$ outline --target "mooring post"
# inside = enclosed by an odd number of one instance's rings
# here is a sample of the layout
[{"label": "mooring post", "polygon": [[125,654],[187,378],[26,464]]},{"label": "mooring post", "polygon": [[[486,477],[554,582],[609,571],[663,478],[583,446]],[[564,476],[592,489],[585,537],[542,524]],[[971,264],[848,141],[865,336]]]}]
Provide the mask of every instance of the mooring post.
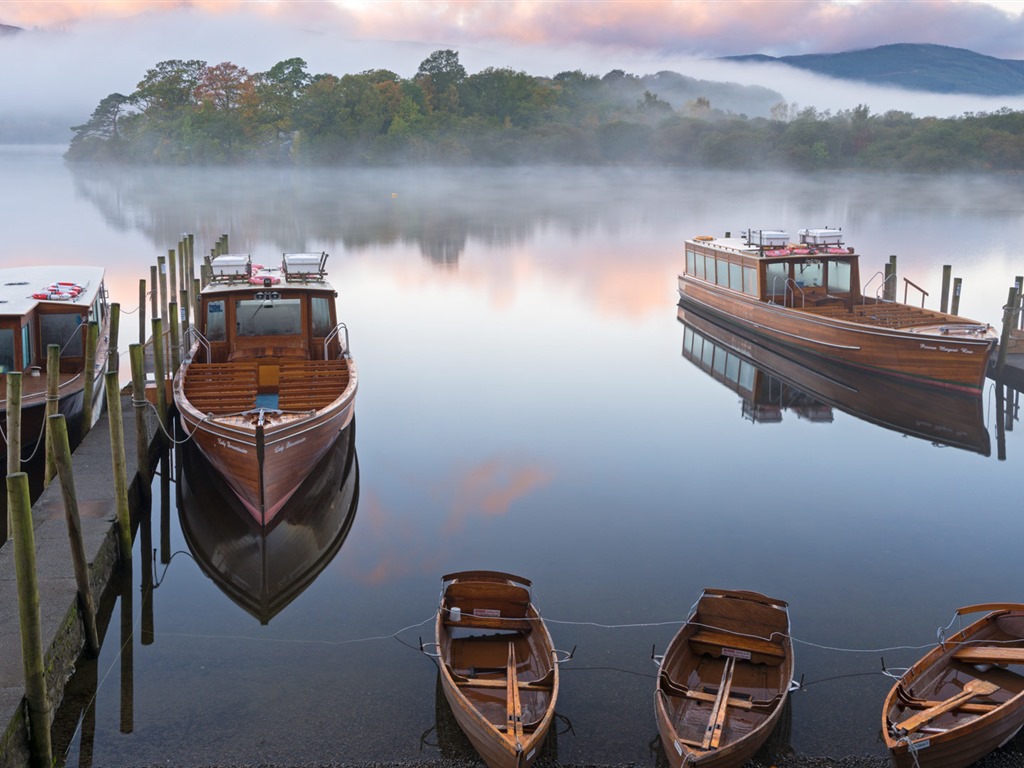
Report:
[{"label": "mooring post", "polygon": [[1000,338],[996,370],[996,381],[1001,383],[1007,355],[1011,330],[1016,327],[1020,300],[1020,288],[1015,284],[1009,288],[1009,293],[1006,305],[1003,308],[1003,325]]},{"label": "mooring post", "polygon": [[[59,408],[60,347],[54,343],[47,346],[47,397],[45,413],[47,417],[56,414]],[[56,473],[54,462],[52,446],[49,439],[48,433],[44,425],[45,453],[44,486],[49,485]]]},{"label": "mooring post", "polygon": [[[158,273],[158,266],[150,266],[150,310],[151,317],[155,319],[160,316],[160,310],[157,273]],[[145,340],[140,338],[140,341]]]},{"label": "mooring post", "polygon": [[159,317],[152,321],[152,330],[154,354],[154,364],[159,422],[161,428],[159,438],[163,443],[166,439],[168,420],[168,415],[166,391],[165,366],[162,321]]},{"label": "mooring post", "polygon": [[[22,438],[21,429],[22,374],[19,370],[6,373],[6,395],[7,399],[6,416],[7,454],[7,475],[15,474],[20,471]],[[12,535],[11,511],[10,506],[0,520],[3,524],[3,529],[0,533],[0,543],[8,540]]]},{"label": "mooring post", "polygon": [[166,256],[158,256],[157,274],[159,289],[160,313],[160,317],[165,320],[167,319],[168,305],[166,263]]},{"label": "mooring post", "polygon": [[172,473],[171,460],[171,451],[166,441],[161,444],[161,456],[160,461],[162,469],[159,473],[160,487],[160,533],[161,543],[160,558],[161,564],[169,564],[172,556],[171,541],[170,509],[171,501],[171,477]]},{"label": "mooring post", "polygon": [[142,485],[147,487],[150,478],[149,453],[149,438],[146,418],[147,404],[145,390],[144,348],[141,343],[128,346],[132,379],[132,401],[135,412],[136,435],[137,471],[147,482]]},{"label": "mooring post", "polygon": [[41,768],[52,766],[52,750],[50,736],[50,708],[45,679],[38,581],[28,478],[27,474],[20,472],[7,475],[7,494],[8,508],[12,511],[14,547],[24,674],[29,717],[30,748],[33,766]]},{"label": "mooring post", "polygon": [[109,336],[108,359],[106,370],[119,370],[119,359],[118,346],[119,338],[120,306],[119,302],[110,304],[110,317]]},{"label": "mooring post", "polygon": [[181,321],[181,340],[188,340],[188,331],[191,325],[191,320],[190,303],[187,290],[181,290],[179,293],[179,304],[182,316]]},{"label": "mooring post", "polygon": [[99,329],[98,322],[90,321],[87,325],[86,333],[85,358],[83,372],[83,412],[81,432],[83,437],[90,431],[93,421],[93,400],[96,383],[95,361]]},{"label": "mooring post", "polygon": [[952,265],[944,265],[942,269],[942,278],[940,304],[940,311],[946,314],[949,304],[949,295]]},{"label": "mooring post", "polygon": [[99,653],[99,643],[96,625],[96,611],[89,580],[89,567],[85,549],[73,475],[71,452],[65,418],[63,414],[57,414],[47,418],[47,430],[54,447],[54,452],[64,505],[71,555],[85,631],[86,648],[93,657]]},{"label": "mooring post", "polygon": [[178,288],[178,251],[171,248],[168,252],[168,266],[169,270],[168,281],[168,302],[172,301],[177,296]]},{"label": "mooring post", "polygon": [[169,347],[170,345],[170,368],[168,372],[171,377],[176,373],[180,363],[180,342],[179,329],[177,321],[178,309],[178,305],[176,301],[172,301],[169,305],[169,313],[171,317]]},{"label": "mooring post", "polygon": [[145,279],[140,279],[139,284],[139,330],[138,339],[139,343],[144,344],[146,339],[146,283]]},{"label": "mooring post", "polygon": [[1022,302],[1024,302],[1024,276],[1015,276],[1015,284],[1018,293],[1017,300],[1019,328],[1024,330],[1024,312],[1020,311],[1022,307]]},{"label": "mooring post", "polygon": [[957,277],[953,279],[953,295],[950,313],[956,316],[959,312],[959,307],[962,282],[962,278]]},{"label": "mooring post", "polygon": [[120,552],[122,563],[131,561],[132,546],[130,512],[128,496],[128,485],[121,401],[118,385],[118,372],[106,373],[106,399],[110,432],[113,477],[116,496],[117,521],[119,528]]}]

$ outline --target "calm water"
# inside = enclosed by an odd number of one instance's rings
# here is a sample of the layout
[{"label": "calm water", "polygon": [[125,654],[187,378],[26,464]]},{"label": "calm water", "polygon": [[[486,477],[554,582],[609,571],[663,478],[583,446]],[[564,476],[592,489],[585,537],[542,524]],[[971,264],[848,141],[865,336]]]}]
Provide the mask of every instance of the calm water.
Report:
[{"label": "calm water", "polygon": [[[790,382],[764,379],[759,402],[715,377],[714,357],[693,356],[694,337],[713,350],[724,341],[686,327],[677,316],[675,282],[684,237],[745,229],[842,226],[862,255],[865,278],[897,253],[900,273],[931,292],[927,305],[937,306],[942,264],[963,280],[961,313],[998,325],[1009,285],[1024,267],[1019,252],[1024,220],[1019,179],[796,178],[651,170],[175,171],[68,170],[53,150],[0,150],[3,263],[102,263],[122,312],[122,347],[135,340],[139,278],[188,231],[204,254],[225,231],[233,248],[265,261],[283,251],[325,250],[361,376],[354,457],[346,475],[316,490],[323,517],[302,517],[273,543],[246,537],[226,504],[185,491],[211,486],[183,457],[155,481],[151,533],[136,538],[135,574],[113,600],[101,658],[85,666],[61,718],[68,766],[433,759],[454,749],[436,694],[436,668],[417,648],[430,639],[441,574],[466,568],[503,569],[532,578],[557,646],[577,653],[563,668],[557,755],[560,762],[656,764],[652,646],[661,652],[705,585],[756,590],[790,601],[798,669],[808,686],[793,697],[790,747],[805,755],[880,755],[880,703],[891,682],[880,669],[910,664],[933,639],[960,604],[1021,599],[1021,425],[998,440],[991,386],[975,409],[943,403],[895,429],[793,396]],[[965,433],[966,448],[936,446],[930,428]]]}]

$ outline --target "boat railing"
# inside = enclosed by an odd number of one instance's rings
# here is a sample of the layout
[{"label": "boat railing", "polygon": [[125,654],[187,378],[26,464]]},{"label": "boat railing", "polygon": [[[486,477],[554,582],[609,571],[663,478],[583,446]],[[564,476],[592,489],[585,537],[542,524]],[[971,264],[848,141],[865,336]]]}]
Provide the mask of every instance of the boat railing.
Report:
[{"label": "boat railing", "polygon": [[[887,277],[882,271],[878,271],[872,276],[864,286],[862,293],[862,302],[866,304],[865,297],[869,296],[868,290],[877,277],[882,277],[882,282],[876,290],[874,295],[875,303],[880,303],[890,301],[883,294],[887,293],[886,289],[890,282],[895,282],[896,274],[891,272]],[[895,289],[893,293],[895,296]]]},{"label": "boat railing", "polygon": [[778,295],[778,281],[783,279],[783,306],[789,306],[796,307],[796,295],[798,291],[801,298],[801,307],[806,307],[806,296],[802,286],[792,278],[788,277],[783,278],[780,274],[773,278],[772,293],[773,297]]},{"label": "boat railing", "polygon": [[908,304],[908,293],[909,287],[912,287],[921,293],[921,307],[924,308],[925,304],[925,300],[929,294],[928,292],[907,278],[904,278],[904,304]]},{"label": "boat railing", "polygon": [[348,329],[345,323],[340,323],[324,338],[324,352],[323,359],[329,359],[328,352],[330,343],[337,338],[341,345],[341,352],[340,357],[348,357],[350,353]]},{"label": "boat railing", "polygon": [[191,349],[193,345],[198,343],[199,347],[205,352],[205,359],[208,361],[212,359],[211,354],[211,348],[208,340],[196,326],[192,325],[185,330],[183,338],[183,345],[186,352]]}]

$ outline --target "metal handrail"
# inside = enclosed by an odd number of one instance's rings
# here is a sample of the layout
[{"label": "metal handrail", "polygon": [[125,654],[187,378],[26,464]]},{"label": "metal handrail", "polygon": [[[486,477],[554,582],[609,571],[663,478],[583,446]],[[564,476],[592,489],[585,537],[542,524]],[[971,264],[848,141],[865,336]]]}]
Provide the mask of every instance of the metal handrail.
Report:
[{"label": "metal handrail", "polygon": [[341,341],[341,356],[347,358],[350,354],[348,329],[345,323],[338,323],[334,329],[325,337],[324,344],[324,351],[323,356],[326,361],[328,358],[328,348],[330,343],[337,337],[341,340],[343,335],[343,341]]},{"label": "metal handrail", "polygon": [[801,308],[806,308],[806,295],[802,287],[798,285],[793,278],[787,278],[786,283],[787,295],[790,295],[790,282],[795,290],[791,292],[793,298],[792,302],[792,306],[795,307],[795,293],[798,289],[801,295]]},{"label": "metal handrail", "polygon": [[211,360],[211,349],[209,341],[195,325],[191,325],[186,330],[183,336],[183,340],[184,346],[190,350],[193,343],[198,343],[201,348],[205,351],[207,361]]},{"label": "metal handrail", "polygon": [[921,307],[924,308],[925,300],[929,293],[919,286],[907,278],[904,278],[905,285],[904,296],[904,304],[908,304],[908,290],[911,285],[922,294],[921,301]]},{"label": "metal handrail", "polygon": [[866,303],[864,300],[868,293],[868,289],[877,276],[883,276],[882,283],[875,292],[875,303],[890,302],[880,295],[884,290],[889,280],[895,278],[897,274],[893,273],[886,277],[882,271],[877,271],[864,286],[861,293],[862,303]]}]

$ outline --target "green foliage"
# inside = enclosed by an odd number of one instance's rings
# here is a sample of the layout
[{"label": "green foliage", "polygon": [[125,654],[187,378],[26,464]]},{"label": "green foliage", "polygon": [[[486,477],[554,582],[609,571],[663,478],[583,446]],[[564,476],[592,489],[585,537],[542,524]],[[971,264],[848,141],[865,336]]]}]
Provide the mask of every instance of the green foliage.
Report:
[{"label": "green foliage", "polygon": [[[303,58],[289,58],[258,74],[229,62],[212,65],[196,60],[167,60],[148,70],[133,93],[105,96],[85,123],[76,127],[66,155],[68,160],[172,164],[261,162],[308,164],[509,164],[513,163],[648,164],[734,169],[777,167],[809,172],[846,169],[926,172],[1024,170],[1024,113],[1007,109],[952,118],[918,118],[902,110],[873,115],[865,104],[834,114],[782,101],[769,90],[696,80],[671,71],[639,76],[615,69],[600,77],[576,69],[545,78],[510,69],[490,67],[468,76],[454,50],[436,50],[409,79],[383,68],[354,74],[309,73]],[[729,106],[756,102],[763,117],[750,118]]]}]

